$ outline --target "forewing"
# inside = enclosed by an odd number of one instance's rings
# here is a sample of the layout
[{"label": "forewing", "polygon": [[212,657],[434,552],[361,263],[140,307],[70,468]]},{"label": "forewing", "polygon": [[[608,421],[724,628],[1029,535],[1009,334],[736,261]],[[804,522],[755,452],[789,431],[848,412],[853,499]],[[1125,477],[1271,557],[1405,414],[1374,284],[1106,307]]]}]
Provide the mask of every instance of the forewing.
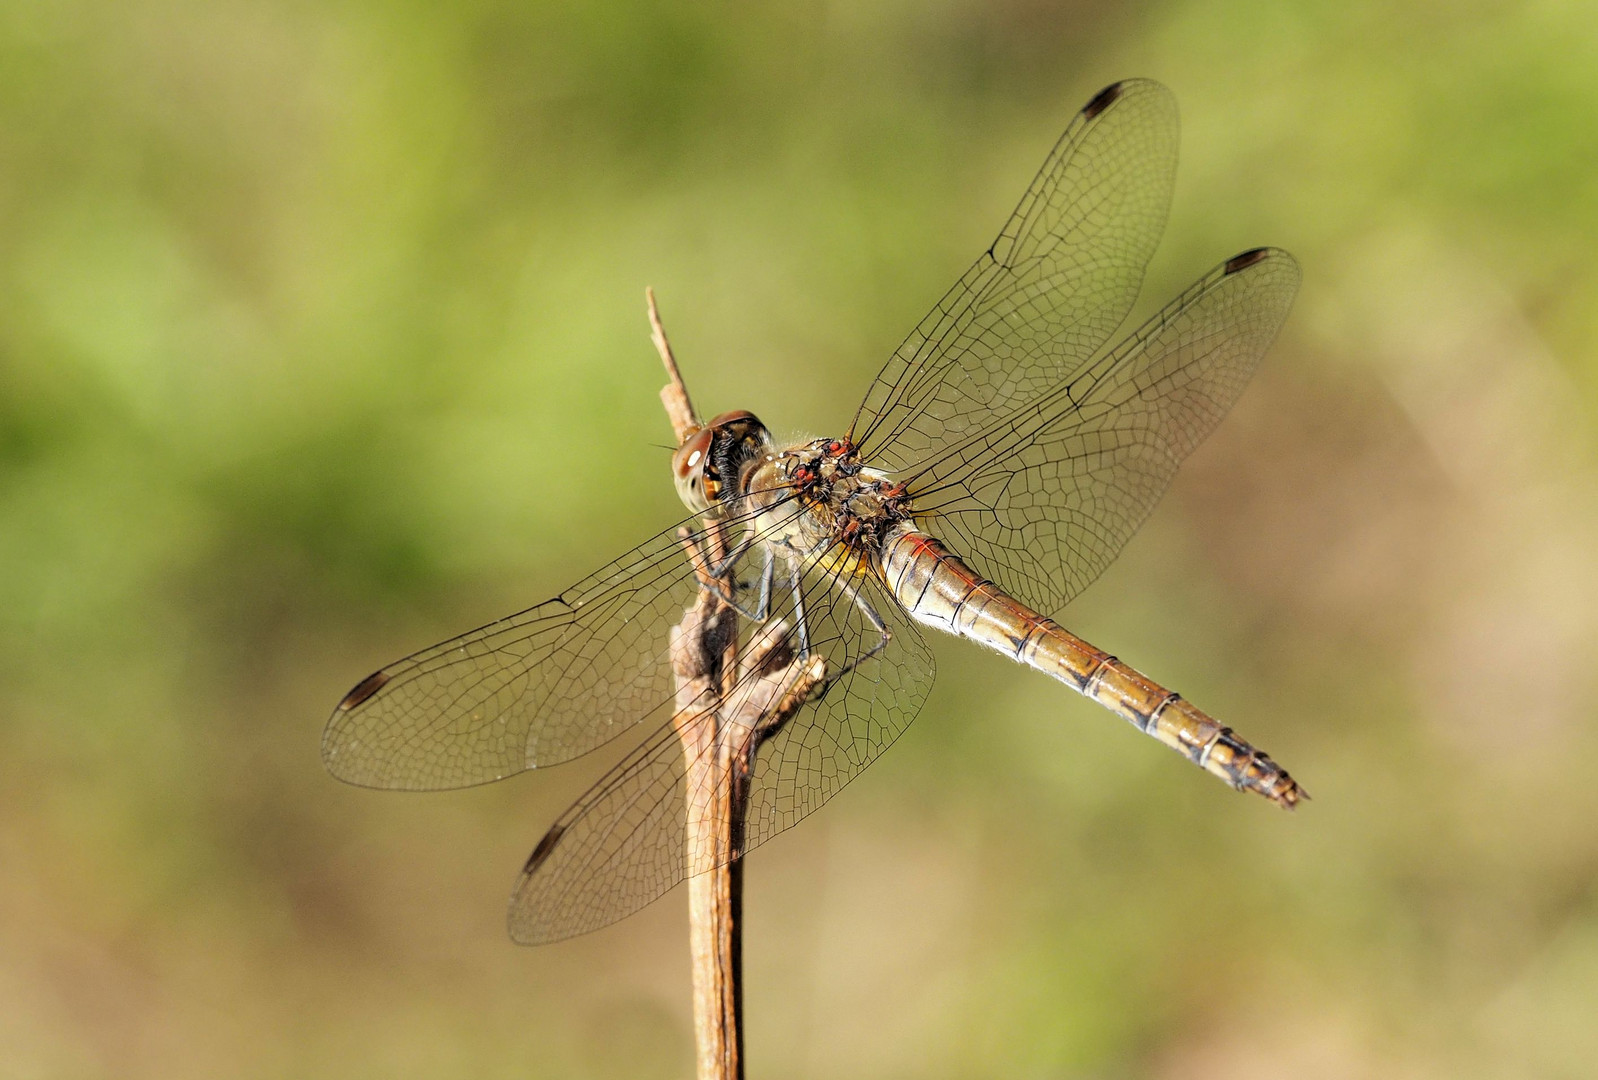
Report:
[{"label": "forewing", "polygon": [[967,556],[975,567],[1026,603],[1046,613],[1058,611],[1106,568],[1152,510],[1181,462],[1211,431],[1235,402],[1285,320],[1301,279],[1297,263],[1285,251],[1258,248],[1223,262],[1121,344],[1063,386],[912,467],[908,478],[920,521]]},{"label": "forewing", "polygon": [[348,694],[327,723],[322,746],[325,765],[340,780],[376,788],[427,790],[462,787],[497,780],[530,768],[558,763],[582,755],[650,717],[670,714],[672,687],[666,633],[698,590],[676,526],[641,545],[553,599],[414,654],[374,673]]},{"label": "forewing", "polygon": [[[834,796],[903,732],[923,703],[934,674],[933,658],[921,634],[874,579],[858,579],[865,599],[885,620],[892,638],[875,656],[865,656],[882,637],[850,595],[822,574],[809,573],[803,583],[805,615],[812,649],[825,658],[830,686],[763,744],[757,755],[740,855],[794,824]],[[667,720],[563,815],[536,848],[513,894],[509,915],[510,936],[526,945],[554,941],[601,928],[652,902],[686,877],[712,869],[720,860],[702,848],[691,851],[685,827],[689,800],[688,766],[683,740]],[[782,625],[791,631],[796,618],[791,590],[784,590],[765,626]],[[727,697],[734,703],[751,688],[746,680]],[[713,798],[711,790],[695,790],[695,799]]]},{"label": "forewing", "polygon": [[1073,119],[997,239],[901,345],[871,387],[850,431],[864,459],[895,472],[917,463],[939,447],[960,442],[994,413],[1054,390],[1097,352],[1129,313],[1165,223],[1174,180],[1178,127],[1175,100],[1166,88],[1148,80],[1130,80],[1104,89]]}]

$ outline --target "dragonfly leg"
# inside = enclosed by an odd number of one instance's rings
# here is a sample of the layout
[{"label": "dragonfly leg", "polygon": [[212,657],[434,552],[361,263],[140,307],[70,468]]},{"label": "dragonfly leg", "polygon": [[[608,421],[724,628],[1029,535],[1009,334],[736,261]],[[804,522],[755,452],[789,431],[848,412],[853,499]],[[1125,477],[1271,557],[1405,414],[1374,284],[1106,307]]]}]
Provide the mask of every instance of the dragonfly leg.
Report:
[{"label": "dragonfly leg", "polygon": [[748,609],[735,597],[738,590],[736,581],[732,579],[732,588],[723,586],[723,580],[729,580],[736,565],[748,552],[755,540],[752,536],[744,539],[720,563],[709,568],[710,578],[709,584],[718,597],[740,615],[755,622],[764,622],[769,614],[771,593],[774,574],[774,556],[769,547],[764,549],[764,560],[760,576],[759,594],[753,610]]},{"label": "dragonfly leg", "polygon": [[710,574],[714,577],[721,577],[730,573],[735,566],[747,553],[756,540],[754,534],[749,534],[739,541],[722,560],[719,564],[711,565]]},{"label": "dragonfly leg", "polygon": [[838,587],[850,597],[880,637],[870,648],[844,665],[839,671],[828,676],[820,691],[823,695],[830,686],[851,672],[862,663],[880,653],[892,639],[892,634],[885,621],[857,586],[844,582],[839,582]]},{"label": "dragonfly leg", "polygon": [[800,564],[796,562],[790,572],[789,585],[794,601],[794,626],[798,641],[798,659],[805,660],[810,656],[810,647],[808,627],[804,607],[802,588],[802,572]]},{"label": "dragonfly leg", "polygon": [[768,546],[764,551],[764,558],[760,578],[760,590],[754,612],[740,611],[745,617],[757,622],[762,622],[769,616],[771,594],[774,576],[775,556]]}]

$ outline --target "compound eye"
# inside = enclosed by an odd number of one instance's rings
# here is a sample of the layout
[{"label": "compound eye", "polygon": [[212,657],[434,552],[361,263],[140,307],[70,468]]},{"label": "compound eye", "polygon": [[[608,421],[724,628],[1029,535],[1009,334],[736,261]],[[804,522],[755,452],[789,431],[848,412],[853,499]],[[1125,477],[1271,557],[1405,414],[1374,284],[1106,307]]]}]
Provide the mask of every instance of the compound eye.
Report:
[{"label": "compound eye", "polygon": [[675,453],[673,465],[676,477],[681,482],[697,481],[704,471],[714,433],[712,428],[707,427],[691,435]]},{"label": "compound eye", "polygon": [[708,471],[711,467],[710,453],[715,435],[714,428],[704,428],[692,434],[675,453],[673,461],[673,474],[678,496],[691,512],[699,513],[709,509],[715,492],[707,489]]},{"label": "compound eye", "polygon": [[731,426],[735,424],[747,424],[751,422],[758,424],[758,420],[753,413],[747,410],[733,410],[718,415],[711,419],[706,428],[717,429]]}]

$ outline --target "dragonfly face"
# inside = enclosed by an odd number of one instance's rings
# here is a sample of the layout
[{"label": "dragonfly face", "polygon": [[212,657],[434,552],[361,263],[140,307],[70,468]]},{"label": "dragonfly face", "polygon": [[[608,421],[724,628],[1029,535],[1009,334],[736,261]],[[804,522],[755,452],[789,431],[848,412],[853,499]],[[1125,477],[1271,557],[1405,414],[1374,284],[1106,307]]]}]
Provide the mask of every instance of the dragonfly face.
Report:
[{"label": "dragonfly face", "polygon": [[740,492],[740,483],[751,464],[771,450],[772,440],[764,425],[751,412],[740,410],[719,414],[702,428],[690,434],[674,454],[672,466],[675,484],[680,498],[691,512],[704,514],[723,500]]},{"label": "dragonfly face", "polygon": [[[667,635],[701,591],[685,546],[717,554],[711,578],[725,585],[745,644],[779,635],[793,655],[821,654],[827,685],[758,746],[738,855],[791,826],[832,797],[902,733],[924,703],[935,669],[922,626],[991,647],[1076,689],[1227,783],[1290,809],[1307,796],[1269,757],[1176,694],[1070,633],[1051,618],[1105,569],[1152,510],[1182,460],[1222,420],[1286,319],[1300,276],[1287,252],[1260,247],[1222,261],[1141,327],[1116,342],[1164,225],[1175,176],[1176,102],[1160,84],[1135,79],[1105,88],[1072,120],[997,238],[889,357],[842,436],[779,449],[752,413],[726,412],[690,435],[673,459],[674,484],[691,515],[550,600],[389,665],[360,682],[338,705],[324,733],[323,760],[339,779],[379,788],[440,789],[483,783],[574,758],[625,734],[641,735],[629,753],[549,829],[512,896],[510,931],[519,942],[547,942],[598,928],[635,911],[708,863],[684,850],[685,817],[702,796],[688,784]],[[756,689],[732,678],[728,698]]]}]

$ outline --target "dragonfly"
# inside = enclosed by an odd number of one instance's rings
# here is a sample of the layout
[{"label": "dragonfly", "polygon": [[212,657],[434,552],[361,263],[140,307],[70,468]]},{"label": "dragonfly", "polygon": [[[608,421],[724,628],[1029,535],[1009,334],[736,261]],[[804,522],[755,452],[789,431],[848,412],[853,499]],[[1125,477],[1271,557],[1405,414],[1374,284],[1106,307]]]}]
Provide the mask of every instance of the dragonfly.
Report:
[{"label": "dragonfly", "polygon": [[[1157,503],[1180,464],[1232,407],[1285,321],[1301,278],[1295,259],[1279,248],[1254,248],[1224,260],[1127,337],[1111,341],[1131,310],[1168,215],[1176,169],[1178,118],[1173,94],[1155,81],[1128,80],[1106,87],[1075,115],[995,240],[890,356],[843,435],[782,445],[750,411],[725,412],[689,435],[673,457],[674,481],[690,515],[550,600],[409,656],[366,677],[337,704],[322,739],[323,762],[338,779],[372,788],[426,790],[473,786],[577,758],[629,732],[643,737],[543,836],[516,885],[508,914],[511,937],[523,943],[551,942],[595,930],[640,909],[688,877],[755,848],[825,804],[903,733],[924,703],[936,670],[923,627],[967,638],[1063,682],[1234,787],[1291,810],[1308,795],[1272,758],[1174,692],[1068,631],[1052,618],[1114,560]],[[724,538],[715,572],[746,636],[781,634],[793,655],[825,660],[826,682],[754,751],[742,832],[732,850],[709,854],[686,843],[687,765],[678,732],[667,631],[702,588],[683,544],[708,552],[713,535]]]}]

